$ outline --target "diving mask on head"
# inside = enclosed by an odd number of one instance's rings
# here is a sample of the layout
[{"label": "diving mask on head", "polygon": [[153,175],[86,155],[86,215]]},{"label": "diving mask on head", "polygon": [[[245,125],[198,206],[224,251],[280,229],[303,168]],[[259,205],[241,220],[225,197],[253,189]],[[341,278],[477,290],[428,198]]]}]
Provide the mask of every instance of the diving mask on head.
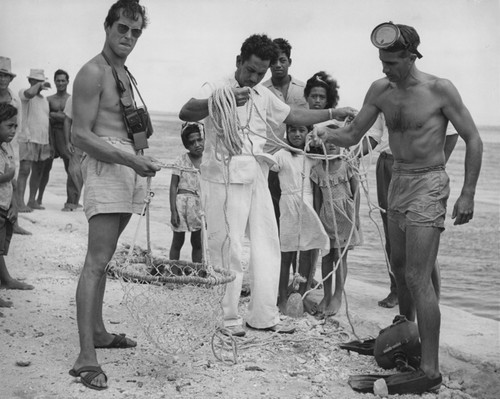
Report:
[{"label": "diving mask on head", "polygon": [[406,40],[398,26],[391,22],[387,22],[378,25],[373,30],[371,34],[371,40],[374,46],[382,50],[389,51],[394,51],[407,50],[415,55],[419,58],[423,58],[421,54],[413,45]]}]

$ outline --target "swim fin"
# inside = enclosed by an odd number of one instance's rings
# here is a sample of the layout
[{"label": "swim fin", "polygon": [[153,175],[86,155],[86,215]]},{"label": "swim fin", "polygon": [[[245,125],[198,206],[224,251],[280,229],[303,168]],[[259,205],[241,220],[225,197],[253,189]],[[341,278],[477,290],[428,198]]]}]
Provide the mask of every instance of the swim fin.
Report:
[{"label": "swim fin", "polygon": [[370,374],[372,375],[353,375],[349,377],[348,382],[352,389],[358,392],[367,393],[373,393],[374,385],[375,381],[382,378],[386,378],[392,375]]},{"label": "swim fin", "polygon": [[442,384],[442,378],[441,374],[437,377],[433,379],[428,378],[424,372],[420,369],[415,371],[386,375],[375,374],[371,375],[358,375],[350,376],[348,382],[351,387],[356,391],[366,393],[373,393],[374,385],[375,381],[381,378],[383,378],[386,382],[389,395],[398,394],[421,394],[427,392],[437,392]]},{"label": "swim fin", "polygon": [[374,350],[376,338],[372,338],[359,341],[361,340],[356,340],[345,343],[339,344],[339,348],[347,350],[352,351],[359,353],[363,355],[374,356]]}]

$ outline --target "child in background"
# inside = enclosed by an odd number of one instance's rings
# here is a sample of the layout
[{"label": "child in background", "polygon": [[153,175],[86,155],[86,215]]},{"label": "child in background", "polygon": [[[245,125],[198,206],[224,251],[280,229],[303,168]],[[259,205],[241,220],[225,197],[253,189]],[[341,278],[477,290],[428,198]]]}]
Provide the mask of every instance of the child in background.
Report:
[{"label": "child in background", "polygon": [[[319,211],[320,218],[327,233],[330,238],[330,251],[322,260],[322,273],[324,288],[324,297],[318,308],[319,313],[325,316],[334,316],[339,310],[342,303],[342,298],[347,272],[347,258],[348,250],[362,243],[361,233],[359,223],[359,183],[349,163],[342,158],[334,158],[320,163],[314,166],[311,171],[311,179],[314,184],[315,209]],[[328,155],[339,155],[341,149],[328,140],[324,143]],[[343,255],[335,275],[335,290],[332,296],[332,277],[324,278],[332,272],[342,253]]]},{"label": "child in background", "polygon": [[[4,257],[7,255],[13,232],[13,227],[18,215],[18,209],[15,192],[15,185],[13,181],[15,174],[15,166],[12,148],[10,144],[15,135],[17,126],[17,109],[13,106],[7,103],[1,103],[0,106],[0,283],[3,289],[14,289],[29,290],[35,287],[19,281],[11,277],[7,268]],[[12,302],[0,299],[0,307],[12,307]]]},{"label": "child in background", "polygon": [[[180,257],[180,252],[185,240],[185,232],[191,232],[192,257],[192,261],[198,263],[202,263],[202,248],[201,231],[202,225],[201,212],[200,191],[199,170],[202,159],[204,147],[204,139],[202,135],[202,125],[198,123],[186,123],[182,125],[181,138],[184,146],[188,151],[175,160],[174,165],[179,168],[173,169],[171,178],[170,191],[171,224],[173,232],[173,237],[170,252],[170,260],[178,260]],[[199,172],[188,171],[184,169],[195,169]]]},{"label": "child in background", "polygon": [[[278,298],[278,307],[282,313],[286,313],[290,267],[296,261],[297,251],[300,251],[299,262],[299,274],[307,280],[318,257],[318,249],[329,249],[329,239],[314,208],[312,185],[309,177],[311,168],[316,162],[303,155],[288,149],[281,149],[274,156],[277,163],[273,170],[277,171],[281,189],[279,231],[280,235],[281,265]],[[290,146],[299,149],[304,150],[307,135],[313,127],[301,126],[286,126],[286,133],[287,140]],[[302,282],[299,287],[299,292],[302,296],[307,288],[306,282]]]}]

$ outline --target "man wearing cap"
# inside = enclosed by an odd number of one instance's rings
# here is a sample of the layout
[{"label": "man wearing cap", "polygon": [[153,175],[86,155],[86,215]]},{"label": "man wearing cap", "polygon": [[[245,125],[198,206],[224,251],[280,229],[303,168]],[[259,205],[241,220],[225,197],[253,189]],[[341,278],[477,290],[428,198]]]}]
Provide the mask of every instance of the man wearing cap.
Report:
[{"label": "man wearing cap", "polygon": [[[421,341],[421,361],[419,370],[397,374],[384,378],[390,394],[420,393],[438,390],[442,382],[438,358],[439,350],[440,312],[438,298],[431,280],[431,275],[436,262],[441,232],[443,231],[447,200],[450,192],[449,179],[445,171],[445,143],[447,126],[450,121],[466,144],[464,183],[460,195],[453,208],[452,216],[455,225],[467,223],[473,218],[474,196],[482,159],[482,142],[475,124],[458,91],[450,81],[418,70],[414,62],[423,55],[417,50],[420,40],[415,28],[409,26],[386,23],[376,27],[372,33],[372,42],[379,50],[379,55],[386,77],[374,81],[366,95],[362,109],[350,125],[336,130],[325,128],[318,132],[318,137],[324,141],[327,137],[338,145],[348,147],[357,143],[376,120],[379,113],[383,112],[389,132],[389,143],[394,159],[393,173],[388,196],[388,226],[391,251],[391,265],[396,278],[400,313],[412,321],[418,320],[418,327]],[[380,376],[364,376],[350,376],[350,385],[356,390],[364,392],[373,391],[374,383]]]},{"label": "man wearing cap", "polygon": [[[9,84],[16,76],[16,74],[12,73],[11,66],[11,59],[7,57],[0,56],[0,103],[7,103],[12,105],[18,109],[18,114],[20,114],[20,105],[19,100],[9,88]],[[14,224],[14,228],[13,233],[16,234],[27,235],[31,235],[31,233],[20,226],[17,219]],[[20,123],[18,123],[18,127],[16,133],[16,137],[19,133]],[[15,140],[15,145],[17,145],[17,137],[13,139]],[[17,183],[14,179],[14,183],[17,190]],[[18,116],[18,120],[21,118]]]},{"label": "man wearing cap", "polygon": [[[31,69],[30,74],[27,78],[31,86],[27,89],[21,89],[19,93],[22,107],[22,124],[21,131],[18,138],[20,166],[18,181],[18,190],[19,212],[30,212],[34,209],[44,209],[36,200],[36,194],[39,189],[42,176],[46,161],[51,159],[52,154],[51,147],[49,143],[49,105],[46,99],[40,92],[51,87],[50,83],[46,80],[43,69]],[[31,175],[29,185],[29,197],[27,205],[24,200],[24,196],[28,177],[31,171]]]},{"label": "man wearing cap", "polygon": [[16,76],[11,70],[11,59],[7,57],[0,56],[0,103],[9,103],[17,108],[19,108],[17,99],[13,95],[11,91],[8,87],[10,83]]}]

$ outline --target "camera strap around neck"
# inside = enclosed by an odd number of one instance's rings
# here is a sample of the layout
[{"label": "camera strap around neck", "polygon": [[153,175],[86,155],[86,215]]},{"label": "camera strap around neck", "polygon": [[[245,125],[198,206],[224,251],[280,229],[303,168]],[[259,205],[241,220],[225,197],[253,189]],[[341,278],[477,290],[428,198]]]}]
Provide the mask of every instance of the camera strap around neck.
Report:
[{"label": "camera strap around neck", "polygon": [[[125,109],[131,106],[135,107],[135,103],[133,95],[133,91],[128,92],[125,86],[119,77],[115,67],[111,63],[107,56],[106,56],[104,52],[100,52],[104,59],[111,68],[113,76],[116,82],[117,87],[120,97],[120,106],[123,114],[125,114]],[[130,79],[130,74],[125,66],[124,67],[126,72],[129,77],[129,81],[132,82],[132,79]],[[132,89],[132,84],[130,86]],[[142,102],[142,96],[141,99]]]},{"label": "camera strap around neck", "polygon": [[[148,148],[147,139],[153,132],[151,121],[148,113],[147,108],[137,87],[136,80],[124,64],[125,71],[129,80],[129,84],[130,90],[127,90],[125,86],[119,77],[116,69],[111,63],[106,55],[102,52],[103,58],[111,68],[113,76],[116,82],[117,88],[120,98],[120,107],[125,126],[129,137],[133,142],[136,150],[141,151],[145,148]],[[137,93],[142,103],[142,108],[137,107],[134,97],[134,88]],[[132,114],[135,118],[131,122]],[[139,132],[135,129],[139,126]]]}]

